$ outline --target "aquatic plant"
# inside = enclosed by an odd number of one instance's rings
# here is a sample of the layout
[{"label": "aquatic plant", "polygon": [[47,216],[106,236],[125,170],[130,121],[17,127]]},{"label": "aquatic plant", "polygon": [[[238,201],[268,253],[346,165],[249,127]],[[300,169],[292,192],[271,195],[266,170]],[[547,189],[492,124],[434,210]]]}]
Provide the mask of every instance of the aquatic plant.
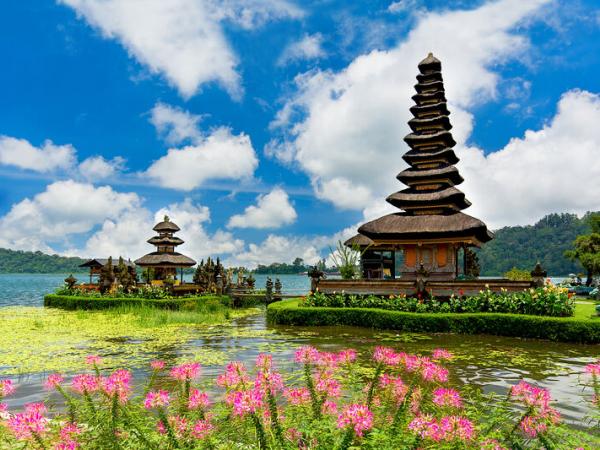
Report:
[{"label": "aquatic plant", "polygon": [[[0,444],[7,448],[54,449],[116,448],[127,449],[227,449],[231,448],[286,449],[410,448],[429,449],[459,448],[468,449],[524,449],[599,448],[598,423],[589,422],[589,431],[574,430],[562,423],[548,391],[523,380],[511,387],[502,401],[449,385],[448,376],[453,355],[445,349],[434,349],[430,355],[410,354],[388,347],[376,347],[372,353],[370,372],[357,376],[356,352],[350,349],[332,353],[305,346],[297,349],[294,358],[297,368],[285,374],[278,371],[271,355],[259,354],[253,371],[240,362],[231,362],[217,378],[211,393],[200,390],[196,383],[203,383],[200,365],[192,360],[170,368],[162,361],[152,361],[150,381],[134,380],[131,371],[122,368],[104,374],[103,362],[95,356],[88,357],[88,370],[67,380],[61,374],[50,374],[45,386],[63,396],[67,409],[53,409],[54,401],[27,404],[23,411],[9,411],[5,405],[0,410]],[[584,389],[585,398],[598,404],[600,361],[588,365],[581,375],[595,392],[591,399]],[[0,379],[0,398],[13,394],[15,383]],[[163,383],[154,387],[159,375]]]}]

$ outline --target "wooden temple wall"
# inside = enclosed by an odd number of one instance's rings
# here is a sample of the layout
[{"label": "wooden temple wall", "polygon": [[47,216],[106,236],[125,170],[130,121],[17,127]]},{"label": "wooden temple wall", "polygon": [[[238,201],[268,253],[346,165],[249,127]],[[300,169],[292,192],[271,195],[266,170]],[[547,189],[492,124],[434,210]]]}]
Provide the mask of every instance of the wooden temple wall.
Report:
[{"label": "wooden temple wall", "polygon": [[[416,290],[414,281],[404,280],[355,280],[323,279],[318,282],[318,290],[323,293],[330,294],[334,293],[388,295],[413,295]],[[509,292],[519,292],[532,287],[532,283],[528,281],[513,281],[502,279],[484,279],[480,280],[427,281],[426,289],[429,293],[438,298],[449,297],[453,294],[457,296],[472,296],[487,288],[494,292],[499,292],[503,289]]]}]

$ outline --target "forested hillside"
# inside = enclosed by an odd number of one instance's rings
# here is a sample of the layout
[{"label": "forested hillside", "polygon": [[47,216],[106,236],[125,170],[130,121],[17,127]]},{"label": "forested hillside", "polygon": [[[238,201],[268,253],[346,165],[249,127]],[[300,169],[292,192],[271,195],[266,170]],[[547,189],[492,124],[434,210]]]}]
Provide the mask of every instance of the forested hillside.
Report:
[{"label": "forested hillside", "polygon": [[525,269],[532,269],[537,261],[541,261],[544,268],[549,275],[560,276],[582,272],[580,265],[570,261],[564,257],[564,251],[571,248],[576,236],[590,232],[586,222],[587,215],[580,219],[575,214],[549,214],[532,226],[515,226],[505,227],[495,231],[495,239],[485,244],[478,253],[482,271],[481,274],[487,276],[498,276],[514,267]]},{"label": "forested hillside", "polygon": [[67,257],[56,255],[48,255],[41,252],[32,252],[18,251],[0,248],[0,273],[68,273],[85,271],[77,267],[86,260],[76,257]]}]

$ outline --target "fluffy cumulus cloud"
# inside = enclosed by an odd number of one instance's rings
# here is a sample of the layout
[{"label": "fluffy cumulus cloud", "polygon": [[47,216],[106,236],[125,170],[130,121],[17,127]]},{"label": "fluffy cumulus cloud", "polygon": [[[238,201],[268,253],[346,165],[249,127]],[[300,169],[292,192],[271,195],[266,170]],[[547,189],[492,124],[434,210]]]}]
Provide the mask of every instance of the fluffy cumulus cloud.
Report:
[{"label": "fluffy cumulus cloud", "polygon": [[49,172],[61,169],[68,169],[72,167],[76,160],[76,149],[71,145],[55,145],[52,141],[47,140],[39,147],[34,146],[28,140],[5,136],[0,136],[0,164],[26,169],[38,172]]},{"label": "fluffy cumulus cloud", "polygon": [[315,70],[296,77],[297,93],[284,104],[271,125],[281,135],[266,146],[266,153],[301,168],[309,175],[317,196],[341,208],[363,209],[381,203],[388,194],[401,188],[394,176],[406,166],[400,156],[407,150],[402,138],[409,132],[407,124],[418,62],[431,51],[442,60],[447,93],[450,103],[455,139],[463,144],[471,133],[473,121],[469,108],[495,97],[499,76],[491,69],[501,62],[524,57],[530,43],[518,30],[518,25],[538,12],[549,0],[498,0],[471,10],[436,12],[421,15],[414,29],[395,47],[386,51],[374,51],[358,57],[347,67],[339,72]]},{"label": "fluffy cumulus cloud", "polygon": [[259,163],[249,137],[243,133],[237,135],[233,134],[229,128],[223,127],[215,128],[208,133],[204,133],[196,127],[200,118],[183,110],[159,103],[152,109],[151,121],[160,133],[166,133],[166,138],[172,142],[182,142],[188,139],[193,143],[179,148],[170,148],[166,155],[154,162],[148,169],[146,173],[149,177],[157,181],[160,186],[187,191],[200,187],[205,181],[219,179],[250,179]]},{"label": "fluffy cumulus cloud", "polygon": [[600,95],[574,90],[564,94],[559,102],[556,114],[552,120],[540,130],[528,130],[523,137],[512,139],[503,149],[485,156],[481,148],[461,146],[457,150],[461,159],[460,168],[466,180],[462,186],[473,204],[468,213],[482,217],[494,227],[519,223],[532,223],[549,212],[568,211],[581,214],[587,210],[600,210],[600,160],[598,156],[600,148],[600,129],[596,124],[600,123]]},{"label": "fluffy cumulus cloud", "polygon": [[125,160],[121,157],[116,157],[110,160],[108,160],[101,156],[94,156],[86,159],[79,164],[78,169],[82,177],[90,181],[96,181],[109,178],[115,175],[124,168]]},{"label": "fluffy cumulus cloud", "polygon": [[167,143],[175,145],[183,142],[189,139],[197,140],[201,138],[201,134],[198,126],[202,116],[193,114],[180,108],[175,107],[159,102],[152,108],[151,112],[150,121],[154,126],[159,134],[164,138]]},{"label": "fluffy cumulus cloud", "polygon": [[259,264],[267,265],[276,262],[284,262],[291,263],[296,257],[300,257],[308,264],[315,264],[320,258],[320,251],[322,247],[320,239],[310,239],[302,237],[289,237],[270,234],[264,241],[259,244],[251,243],[245,250],[238,253],[229,258],[225,261],[228,265],[235,266],[242,266],[250,268],[254,268]]},{"label": "fluffy cumulus cloud", "polygon": [[136,193],[118,193],[108,186],[96,187],[90,184],[69,180],[55,182],[47,186],[45,190],[31,198],[27,198],[12,206],[8,213],[0,219],[0,225],[4,231],[0,239],[0,247],[27,250],[39,250],[50,251],[53,243],[66,244],[70,235],[88,232],[107,218],[117,218],[127,211],[139,208],[140,199]]},{"label": "fluffy cumulus cloud", "polygon": [[135,259],[154,250],[146,241],[154,233],[151,228],[167,214],[182,230],[177,234],[186,242],[178,247],[179,251],[197,260],[211,256],[228,254],[243,250],[244,242],[236,238],[230,233],[219,229],[211,235],[204,226],[210,221],[210,212],[208,207],[195,204],[189,198],[179,203],[173,203],[153,213],[145,207],[140,207],[126,211],[117,218],[106,219],[98,230],[88,239],[84,249],[69,252],[73,253],[96,256],[119,255]]},{"label": "fluffy cumulus cloud", "polygon": [[292,223],[297,219],[297,214],[289,199],[288,195],[282,188],[276,188],[267,194],[258,196],[256,205],[249,206],[245,209],[244,213],[232,216],[228,222],[227,228],[255,228],[259,229],[276,228]]},{"label": "fluffy cumulus cloud", "polygon": [[282,53],[278,61],[278,65],[284,65],[289,62],[304,60],[316,59],[325,56],[325,52],[322,47],[323,37],[320,33],[317,33],[312,35],[306,35],[298,41],[293,42],[286,47]]},{"label": "fluffy cumulus cloud", "polygon": [[233,96],[238,97],[242,90],[239,74],[236,70],[238,59],[223,33],[222,20],[229,20],[245,28],[252,28],[270,20],[285,17],[297,18],[302,14],[299,8],[283,0],[228,0],[221,2],[209,0],[57,0],[73,9],[90,24],[101,31],[104,37],[118,40],[134,58],[154,73],[161,73],[185,98],[194,95],[203,83],[217,82]]}]

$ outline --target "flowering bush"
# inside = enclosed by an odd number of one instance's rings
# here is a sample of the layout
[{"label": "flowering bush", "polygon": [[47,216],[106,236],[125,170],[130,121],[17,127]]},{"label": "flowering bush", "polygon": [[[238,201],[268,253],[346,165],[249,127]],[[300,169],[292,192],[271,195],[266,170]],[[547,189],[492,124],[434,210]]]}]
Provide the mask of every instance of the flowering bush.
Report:
[{"label": "flowering bush", "polygon": [[406,312],[429,313],[491,312],[551,316],[573,316],[575,307],[574,301],[568,293],[566,289],[549,284],[540,288],[525,290],[521,292],[509,293],[504,290],[500,293],[494,292],[487,288],[474,296],[452,296],[446,301],[441,301],[435,298],[425,300],[399,295],[393,295],[385,297],[373,295],[324,294],[319,292],[310,293],[303,301],[302,306],[368,308],[376,308]]},{"label": "flowering bush", "polygon": [[[134,386],[131,372],[122,368],[105,375],[98,357],[88,357],[90,372],[76,375],[68,382],[59,374],[50,375],[45,385],[48,390],[57,392],[64,400],[66,412],[52,411],[43,403],[30,403],[21,412],[9,412],[5,404],[0,403],[0,444],[5,448],[29,448],[61,450],[82,448],[161,449],[229,449],[233,448],[286,449],[347,449],[352,446],[373,449],[431,449],[448,448],[481,449],[598,448],[600,441],[595,435],[572,430],[562,424],[548,391],[522,381],[512,387],[503,401],[474,394],[468,396],[448,384],[449,370],[445,365],[454,358],[449,351],[437,349],[429,356],[408,354],[384,347],[374,348],[370,370],[358,370],[355,351],[323,352],[306,345],[294,353],[299,373],[284,377],[277,369],[271,355],[259,354],[253,372],[240,362],[230,362],[219,376],[210,395],[195,385],[201,377],[201,367],[195,363],[187,363],[168,369],[163,361],[151,363],[151,376],[143,386]],[[583,375],[594,391],[592,401],[598,407],[600,361],[587,366]],[[0,401],[14,392],[16,386],[9,380],[0,380]],[[287,386],[283,379],[295,379],[303,382]],[[158,374],[169,378],[157,387]]]}]

